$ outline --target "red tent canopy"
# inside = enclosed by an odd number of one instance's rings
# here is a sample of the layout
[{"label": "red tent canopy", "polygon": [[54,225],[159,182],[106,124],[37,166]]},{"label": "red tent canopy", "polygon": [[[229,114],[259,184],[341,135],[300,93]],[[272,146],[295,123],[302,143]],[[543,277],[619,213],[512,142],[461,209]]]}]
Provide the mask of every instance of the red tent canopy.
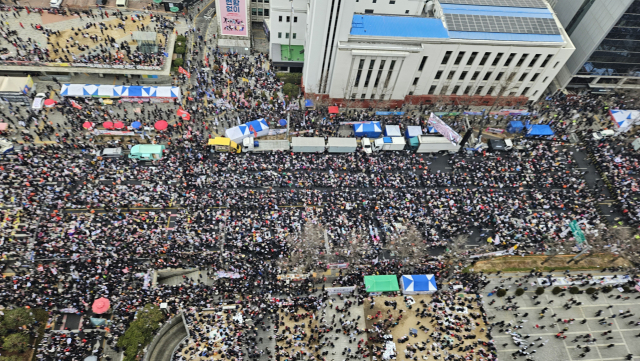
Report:
[{"label": "red tent canopy", "polygon": [[329,114],[338,114],[339,112],[339,107],[337,106],[329,106],[328,108]]},{"label": "red tent canopy", "polygon": [[158,121],[157,121],[154,126],[156,130],[157,130],[161,131],[166,129],[168,127],[168,123],[166,121],[162,120]]},{"label": "red tent canopy", "polygon": [[123,129],[125,127],[124,123],[123,123],[119,121],[114,123],[114,128],[117,129]]},{"label": "red tent canopy", "polygon": [[95,125],[91,122],[87,122],[89,121],[85,122],[84,122],[82,126],[84,127],[82,128],[89,129],[90,129]]},{"label": "red tent canopy", "polygon": [[53,107],[57,102],[55,100],[51,99],[47,99],[44,101],[44,105],[47,107]]},{"label": "red tent canopy", "polygon": [[102,314],[106,312],[110,307],[110,301],[106,298],[103,297],[96,300],[94,302],[92,306],[92,311],[97,314]]},{"label": "red tent canopy", "polygon": [[113,129],[114,127],[114,126],[113,122],[108,121],[103,123],[103,127],[106,129]]}]

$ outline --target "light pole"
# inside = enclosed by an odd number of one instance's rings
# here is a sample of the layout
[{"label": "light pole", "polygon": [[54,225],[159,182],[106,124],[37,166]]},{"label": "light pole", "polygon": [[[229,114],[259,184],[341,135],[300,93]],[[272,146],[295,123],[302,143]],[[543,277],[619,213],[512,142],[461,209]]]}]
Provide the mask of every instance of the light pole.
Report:
[{"label": "light pole", "polygon": [[293,16],[294,12],[293,7],[293,0],[290,0],[290,16],[289,20],[290,25],[288,41],[288,60],[291,61],[292,50],[291,47],[292,30]]}]

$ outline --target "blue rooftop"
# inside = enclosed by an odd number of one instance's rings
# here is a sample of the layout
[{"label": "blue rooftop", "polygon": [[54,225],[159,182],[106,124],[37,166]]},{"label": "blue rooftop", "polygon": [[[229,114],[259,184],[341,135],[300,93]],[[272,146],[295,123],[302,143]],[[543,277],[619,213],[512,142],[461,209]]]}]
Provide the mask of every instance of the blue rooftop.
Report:
[{"label": "blue rooftop", "polygon": [[540,18],[553,18],[552,13],[546,8],[528,8],[514,7],[492,6],[469,5],[449,4],[445,4],[441,4],[443,13],[456,14],[482,15],[493,16],[527,17]]},{"label": "blue rooftop", "polygon": [[404,16],[366,15],[354,14],[352,20],[351,35],[390,37],[429,38],[449,38],[448,33],[441,19],[420,17]]}]

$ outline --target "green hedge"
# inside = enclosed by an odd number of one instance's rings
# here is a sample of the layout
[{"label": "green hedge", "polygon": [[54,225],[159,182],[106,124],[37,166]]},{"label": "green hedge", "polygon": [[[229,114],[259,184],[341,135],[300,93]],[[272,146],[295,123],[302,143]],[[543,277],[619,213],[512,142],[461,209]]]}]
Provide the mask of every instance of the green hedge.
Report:
[{"label": "green hedge", "polygon": [[174,47],[174,53],[179,54],[185,54],[186,52],[186,46],[179,46],[176,45],[175,49]]},{"label": "green hedge", "polygon": [[299,86],[291,83],[288,83],[283,86],[283,92],[284,94],[289,96],[290,99],[295,97],[298,96],[299,92]]},{"label": "green hedge", "polygon": [[301,85],[302,75],[301,73],[277,73],[277,78],[281,81],[285,83],[290,83],[299,86]]},{"label": "green hedge", "polygon": [[172,67],[177,67],[175,68],[182,66],[184,63],[184,59],[180,58],[177,58],[172,61]]}]

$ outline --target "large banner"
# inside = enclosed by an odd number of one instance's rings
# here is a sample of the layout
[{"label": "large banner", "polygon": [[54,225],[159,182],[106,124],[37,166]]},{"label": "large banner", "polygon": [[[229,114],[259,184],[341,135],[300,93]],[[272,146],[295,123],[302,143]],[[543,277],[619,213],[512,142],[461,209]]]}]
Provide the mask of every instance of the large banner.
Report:
[{"label": "large banner", "polygon": [[242,36],[248,36],[247,25],[247,15],[246,0],[219,0],[220,6],[221,35]]},{"label": "large banner", "polygon": [[428,124],[436,129],[437,131],[454,144],[459,144],[462,138],[459,134],[452,129],[433,113],[429,116]]}]

